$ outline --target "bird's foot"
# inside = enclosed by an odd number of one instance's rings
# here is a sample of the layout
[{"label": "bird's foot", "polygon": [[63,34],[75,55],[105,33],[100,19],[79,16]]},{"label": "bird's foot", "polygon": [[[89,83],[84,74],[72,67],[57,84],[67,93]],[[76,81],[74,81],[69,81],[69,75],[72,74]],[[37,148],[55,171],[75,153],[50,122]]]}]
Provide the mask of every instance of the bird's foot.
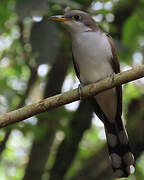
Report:
[{"label": "bird's foot", "polygon": [[79,84],[78,87],[78,93],[81,101],[82,99],[83,101],[82,92],[82,86],[83,88],[82,84]]},{"label": "bird's foot", "polygon": [[115,74],[116,73],[112,72],[109,77],[110,77],[112,78],[112,82],[114,82],[114,78]]}]

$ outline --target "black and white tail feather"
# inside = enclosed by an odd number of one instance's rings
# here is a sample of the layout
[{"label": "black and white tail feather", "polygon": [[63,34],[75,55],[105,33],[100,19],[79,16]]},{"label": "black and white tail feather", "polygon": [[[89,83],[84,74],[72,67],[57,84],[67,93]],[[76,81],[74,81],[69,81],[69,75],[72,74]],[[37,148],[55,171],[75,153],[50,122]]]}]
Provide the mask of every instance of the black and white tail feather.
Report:
[{"label": "black and white tail feather", "polygon": [[111,122],[104,114],[94,98],[92,98],[91,101],[94,108],[95,112],[99,118],[103,121],[105,130],[108,148],[110,158],[112,167],[114,172],[115,177],[120,178],[124,177],[128,177],[132,172],[133,174],[135,170],[134,165],[134,157],[130,148],[128,137],[126,130],[124,126],[121,118],[121,114],[117,113],[114,123]]}]

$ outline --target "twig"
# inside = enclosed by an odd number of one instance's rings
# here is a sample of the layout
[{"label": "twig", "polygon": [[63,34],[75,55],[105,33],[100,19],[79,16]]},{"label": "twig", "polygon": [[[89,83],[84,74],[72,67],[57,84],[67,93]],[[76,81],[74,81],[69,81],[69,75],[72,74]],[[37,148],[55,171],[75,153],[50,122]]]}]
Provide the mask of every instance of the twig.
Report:
[{"label": "twig", "polygon": [[[3,127],[16,122],[21,121],[32,116],[48,110],[53,109],[65,104],[70,103],[74,101],[79,100],[78,90],[76,89],[54,96],[45,99],[38,102],[24,107],[14,111],[0,115],[0,127]],[[97,83],[95,83],[85,86],[82,91],[83,97],[83,98],[87,98],[95,95],[103,91],[128,82],[131,81],[135,80],[139,78],[144,77],[144,65],[140,66],[139,66],[127,71],[117,74],[113,77],[109,77]]]}]

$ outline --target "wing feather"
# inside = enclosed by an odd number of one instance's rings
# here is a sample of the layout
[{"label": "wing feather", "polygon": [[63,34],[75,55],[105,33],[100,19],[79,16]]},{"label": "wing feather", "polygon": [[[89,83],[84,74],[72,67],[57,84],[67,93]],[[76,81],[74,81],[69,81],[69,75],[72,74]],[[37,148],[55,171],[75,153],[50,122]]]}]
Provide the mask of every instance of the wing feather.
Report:
[{"label": "wing feather", "polygon": [[75,71],[78,79],[80,80],[80,71],[78,65],[74,59],[74,56],[72,52],[72,58]]},{"label": "wing feather", "polygon": [[[111,59],[111,65],[113,69],[113,70],[115,73],[119,73],[120,71],[120,65],[118,59],[118,58],[114,44],[113,40],[111,36],[107,34],[108,39],[111,46],[111,49],[113,57]],[[117,86],[116,88],[118,100],[117,112],[117,116],[121,115],[122,113],[122,88],[121,86]]]}]

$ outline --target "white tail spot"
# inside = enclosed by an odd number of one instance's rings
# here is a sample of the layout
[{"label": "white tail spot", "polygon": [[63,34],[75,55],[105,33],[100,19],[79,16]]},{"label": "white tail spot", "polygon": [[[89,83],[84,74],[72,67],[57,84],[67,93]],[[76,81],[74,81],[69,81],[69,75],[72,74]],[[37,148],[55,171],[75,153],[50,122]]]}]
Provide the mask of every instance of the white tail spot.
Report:
[{"label": "white tail spot", "polygon": [[123,171],[120,169],[119,169],[115,171],[114,174],[116,178],[121,178],[123,175]]},{"label": "white tail spot", "polygon": [[127,144],[128,142],[128,136],[126,130],[123,130],[119,132],[119,139],[122,144]]},{"label": "white tail spot", "polygon": [[125,164],[130,165],[134,164],[134,157],[132,153],[131,152],[127,152],[123,157],[123,159],[125,163]]},{"label": "white tail spot", "polygon": [[132,165],[131,165],[127,167],[127,171],[129,174],[133,174],[135,171],[135,167]]},{"label": "white tail spot", "polygon": [[107,133],[107,137],[108,143],[111,147],[115,147],[117,144],[117,139],[116,135],[109,133]]},{"label": "white tail spot", "polygon": [[119,168],[121,165],[122,161],[120,156],[115,153],[112,153],[110,156],[112,162],[112,166],[115,168]]}]

